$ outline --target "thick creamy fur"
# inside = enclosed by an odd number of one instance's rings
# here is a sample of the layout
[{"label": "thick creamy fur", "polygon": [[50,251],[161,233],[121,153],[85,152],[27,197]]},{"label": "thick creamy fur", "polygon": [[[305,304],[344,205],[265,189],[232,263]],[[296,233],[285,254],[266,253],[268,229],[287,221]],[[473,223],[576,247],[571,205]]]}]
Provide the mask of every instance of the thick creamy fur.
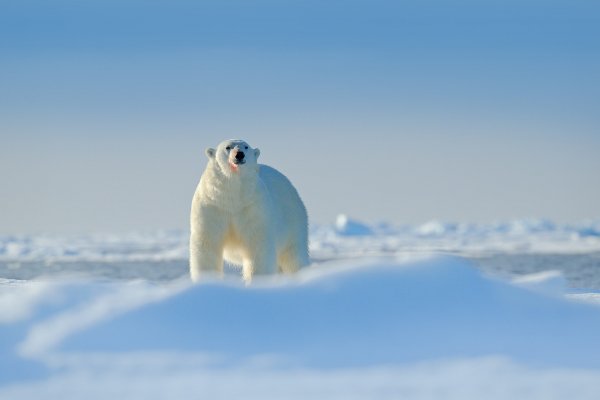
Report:
[{"label": "thick creamy fur", "polygon": [[[308,264],[308,224],[306,210],[295,188],[283,174],[271,167],[256,163],[260,151],[239,140],[229,140],[221,143],[216,149],[206,149],[209,161],[196,190],[192,203],[191,215],[190,260],[190,273],[192,280],[198,281],[204,273],[223,273],[223,259],[233,264],[241,265],[244,279],[249,283],[254,274],[272,274],[278,271],[291,273]],[[235,155],[240,151],[244,152],[245,164],[235,165]]]}]

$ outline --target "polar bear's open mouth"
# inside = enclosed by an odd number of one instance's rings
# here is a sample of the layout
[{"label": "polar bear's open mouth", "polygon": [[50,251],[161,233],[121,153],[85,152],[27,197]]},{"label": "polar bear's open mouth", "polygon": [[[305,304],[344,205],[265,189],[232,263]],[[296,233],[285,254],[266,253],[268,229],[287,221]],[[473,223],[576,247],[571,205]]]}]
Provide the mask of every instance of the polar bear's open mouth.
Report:
[{"label": "polar bear's open mouth", "polygon": [[229,164],[232,170],[232,171],[237,172],[239,167],[239,165],[245,164],[246,161],[244,160],[232,159],[234,160],[229,160]]}]

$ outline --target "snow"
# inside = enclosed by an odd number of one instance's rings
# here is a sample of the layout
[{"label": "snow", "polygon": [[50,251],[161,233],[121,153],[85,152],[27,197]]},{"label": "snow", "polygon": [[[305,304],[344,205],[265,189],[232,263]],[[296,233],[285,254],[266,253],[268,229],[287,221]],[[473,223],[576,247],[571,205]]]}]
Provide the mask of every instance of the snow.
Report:
[{"label": "snow", "polygon": [[89,399],[186,399],[288,399],[292,400],[319,399],[346,400],[363,399],[466,400],[487,399],[491,400],[526,399],[560,400],[564,399],[597,400],[599,391],[599,373],[577,370],[526,368],[502,358],[491,358],[417,363],[409,366],[385,366],[374,368],[318,371],[305,369],[284,371],[252,366],[245,366],[226,370],[206,369],[201,360],[185,354],[154,354],[135,354],[132,358],[114,360],[109,358],[93,363],[77,373],[67,372],[46,381],[33,382],[9,388],[0,393],[3,399]]},{"label": "snow", "polygon": [[54,286],[45,284],[38,282],[33,282],[19,285],[18,281],[10,280],[0,280],[0,284],[2,288],[0,292],[0,309],[2,312],[0,315],[0,324],[16,322],[30,317],[33,313],[37,304],[42,301],[46,301],[53,296],[56,291]]},{"label": "snow", "polygon": [[590,398],[600,395],[600,350],[596,344],[600,333],[600,307],[566,299],[555,292],[535,288],[561,279],[554,273],[525,277],[514,283],[485,277],[460,257],[421,257],[415,261],[400,261],[392,257],[329,262],[307,268],[294,277],[268,277],[246,288],[239,280],[210,281],[193,287],[186,279],[159,285],[145,282],[36,281],[2,286],[0,331],[0,399],[59,398],[105,398],[113,396],[132,398],[240,398],[396,398],[400,396],[418,399],[443,398]]},{"label": "snow", "polygon": [[[0,399],[200,398],[291,399],[321,398],[334,399],[478,399],[597,399],[600,395],[600,294],[569,288],[561,272],[552,270],[502,279],[485,275],[462,256],[491,254],[591,254],[600,251],[600,224],[561,225],[542,220],[525,220],[481,225],[432,221],[421,225],[393,227],[386,224],[366,224],[342,215],[333,226],[316,226],[311,232],[312,265],[296,275],[261,278],[247,288],[235,274],[193,286],[186,277],[167,280],[65,278],[61,275],[31,280],[0,279]],[[0,260],[11,269],[28,262],[50,263],[60,260],[76,263],[133,261],[150,264],[167,260],[186,260],[187,235],[176,230],[146,234],[57,236],[43,235],[7,236],[0,238]]]},{"label": "snow", "polygon": [[[225,285],[216,283],[193,287],[163,299],[162,290],[139,287],[120,287],[110,295],[33,326],[19,347],[20,353],[29,356],[42,355],[54,350],[102,351],[116,347],[139,351],[156,350],[196,351],[236,361],[271,355],[287,364],[316,367],[366,366],[428,359],[503,354],[522,361],[553,365],[600,366],[600,358],[591,358],[588,350],[596,344],[600,329],[599,310],[541,297],[502,283],[483,278],[472,268],[457,260],[444,258],[405,265],[382,261],[347,263],[311,269],[290,282],[262,282],[249,289],[236,284]],[[564,354],[558,354],[555,348],[564,347],[566,337],[581,344]],[[124,307],[128,312],[99,325],[94,324],[115,313],[122,313]],[[141,330],[145,334],[133,343],[129,333]],[[149,302],[142,310],[127,310]],[[561,314],[561,325],[556,324],[556,314]],[[356,346],[366,340],[369,346]],[[83,329],[91,325],[96,327],[90,331]],[[552,337],[542,338],[552,331]]]},{"label": "snow", "polygon": [[559,296],[564,295],[567,290],[567,284],[564,277],[560,271],[552,270],[548,270],[540,272],[524,275],[513,279],[512,282],[517,285],[542,293]]}]

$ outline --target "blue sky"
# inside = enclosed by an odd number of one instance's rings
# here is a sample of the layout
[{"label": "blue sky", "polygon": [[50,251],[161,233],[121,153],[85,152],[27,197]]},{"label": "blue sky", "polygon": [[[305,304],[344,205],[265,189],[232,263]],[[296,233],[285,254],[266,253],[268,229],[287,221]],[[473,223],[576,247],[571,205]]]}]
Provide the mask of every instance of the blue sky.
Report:
[{"label": "blue sky", "polygon": [[243,138],[262,149],[261,160],[287,173],[303,196],[313,222],[330,222],[341,211],[365,220],[412,224],[428,220],[479,221],[540,216],[565,222],[600,217],[600,156],[600,5],[591,1],[257,1],[24,1],[0,4],[0,229],[0,233],[112,231],[186,228],[191,196],[206,161],[203,150],[233,136]]}]

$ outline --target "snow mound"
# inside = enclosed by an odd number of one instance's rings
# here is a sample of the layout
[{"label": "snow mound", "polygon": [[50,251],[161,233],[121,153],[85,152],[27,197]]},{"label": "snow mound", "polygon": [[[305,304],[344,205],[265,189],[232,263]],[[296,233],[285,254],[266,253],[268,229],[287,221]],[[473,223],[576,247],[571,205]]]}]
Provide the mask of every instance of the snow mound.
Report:
[{"label": "snow mound", "polygon": [[340,214],[336,219],[335,226],[335,230],[339,235],[350,236],[356,236],[369,235],[373,234],[373,230],[367,225],[351,219],[345,214]]},{"label": "snow mound", "polygon": [[[527,375],[530,398],[545,398],[549,383],[555,391],[590,395],[600,393],[600,351],[596,343],[600,333],[600,307],[553,297],[483,276],[460,258],[440,257],[402,263],[390,258],[330,263],[310,267],[293,277],[274,277],[259,279],[249,288],[238,281],[211,281],[193,286],[186,281],[160,285],[139,282],[125,283],[45,283],[40,287],[22,291],[28,284],[2,286],[5,301],[0,301],[0,315],[9,315],[0,321],[0,398],[35,398],[51,392],[56,397],[74,398],[88,392],[97,398],[108,395],[106,388],[131,390],[129,398],[159,398],[165,387],[180,388],[183,398],[193,398],[202,387],[212,394],[225,393],[232,396],[255,393],[256,398],[288,398],[291,393],[326,396],[328,387],[341,398],[352,398],[350,388],[374,391],[388,389],[396,398],[411,382],[413,392],[450,381],[458,399],[466,388],[486,386],[470,380],[474,373],[489,384],[502,386],[512,398],[524,387],[522,377]],[[272,392],[249,388],[249,392],[227,392],[232,380],[246,382],[256,377],[263,389],[285,381],[289,385]],[[557,278],[551,274],[544,277],[529,277],[521,282],[547,282]],[[302,391],[307,382],[314,382],[314,392]],[[348,382],[343,386],[331,386],[331,382]],[[22,301],[22,309],[10,310]],[[493,371],[505,371],[500,379]]]},{"label": "snow mound", "polygon": [[[219,284],[201,285],[164,301],[126,314],[74,335],[59,346],[61,351],[102,351],[112,349],[193,351],[215,355],[224,360],[242,360],[268,356],[294,365],[327,367],[362,366],[470,356],[504,355],[520,361],[538,364],[600,367],[600,352],[594,352],[600,331],[600,310],[567,303],[562,300],[542,297],[506,284],[481,277],[474,269],[456,259],[439,259],[402,266],[387,262],[344,264],[320,270],[310,270],[301,276],[302,282],[273,285],[266,283],[249,289]],[[133,339],[130,332],[144,332],[144,336]],[[25,340],[23,350],[35,343]],[[39,328],[46,341],[48,330]]]},{"label": "snow mound", "polygon": [[[295,365],[320,366],[361,366],[455,357],[505,355],[515,359],[540,364],[600,366],[600,354],[591,353],[600,332],[600,310],[523,290],[508,284],[486,278],[459,259],[441,258],[402,265],[387,261],[347,263],[310,268],[293,280],[264,280],[249,288],[233,283],[209,283],[157,296],[156,289],[120,287],[103,306],[97,303],[72,315],[63,313],[35,324],[19,347],[22,354],[36,356],[54,352],[145,351],[193,351],[217,356],[224,360],[244,360],[267,355]],[[129,311],[121,315],[119,308]]]}]

